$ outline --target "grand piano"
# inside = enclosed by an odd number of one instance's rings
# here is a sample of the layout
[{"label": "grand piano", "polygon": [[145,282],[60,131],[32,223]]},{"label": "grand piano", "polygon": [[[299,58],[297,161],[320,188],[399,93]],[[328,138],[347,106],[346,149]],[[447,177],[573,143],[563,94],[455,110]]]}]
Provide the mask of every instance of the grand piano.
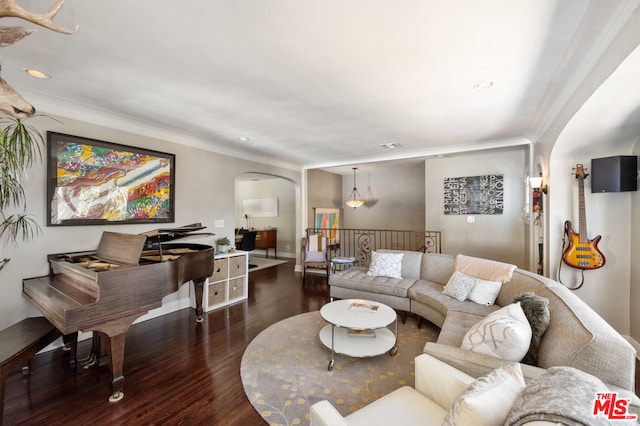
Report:
[{"label": "grand piano", "polygon": [[125,334],[135,320],[149,311],[162,306],[162,298],[178,290],[181,285],[193,280],[196,299],[196,319],[199,323],[203,319],[202,299],[204,282],[213,272],[214,248],[209,245],[175,242],[179,238],[187,237],[204,228],[199,223],[182,227],[156,230],[141,234],[131,234],[104,232],[96,251],[90,251],[48,255],[50,271],[47,276],[23,279],[23,293],[66,338],[65,342],[70,342],[72,351],[71,358],[74,362],[78,331],[94,331],[94,339],[98,333],[106,337],[112,377],[112,394],[108,400],[115,402],[123,398],[124,378],[123,373]]}]

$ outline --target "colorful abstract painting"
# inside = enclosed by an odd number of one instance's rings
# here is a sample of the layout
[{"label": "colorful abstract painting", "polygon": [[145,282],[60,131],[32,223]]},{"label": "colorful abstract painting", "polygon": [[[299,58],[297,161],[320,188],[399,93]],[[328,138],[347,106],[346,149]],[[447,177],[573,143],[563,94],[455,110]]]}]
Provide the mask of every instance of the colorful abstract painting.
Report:
[{"label": "colorful abstract painting", "polygon": [[169,154],[68,135],[48,132],[49,169],[48,189],[49,201],[49,225],[74,225],[116,223],[170,222],[174,220],[173,196],[174,184],[174,168],[175,156]]},{"label": "colorful abstract painting", "polygon": [[328,236],[330,242],[333,243],[339,242],[340,214],[340,209],[336,208],[315,208],[315,229],[323,229],[321,232],[322,235]]}]

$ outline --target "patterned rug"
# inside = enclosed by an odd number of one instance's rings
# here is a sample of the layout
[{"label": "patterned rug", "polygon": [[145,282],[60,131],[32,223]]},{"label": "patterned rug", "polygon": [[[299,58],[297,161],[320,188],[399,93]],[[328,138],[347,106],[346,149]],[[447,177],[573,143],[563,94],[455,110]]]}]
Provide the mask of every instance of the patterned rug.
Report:
[{"label": "patterned rug", "polygon": [[414,386],[414,357],[421,353],[426,341],[436,341],[438,329],[430,324],[423,322],[422,329],[417,329],[414,318],[407,318],[406,325],[399,322],[397,355],[392,357],[387,354],[369,358],[353,358],[336,354],[333,371],[327,369],[331,351],[320,342],[318,333],[326,323],[317,311],[294,316],[276,323],[259,334],[246,349],[241,362],[241,377],[245,393],[253,406],[266,422],[272,425],[309,425],[310,406],[323,399],[329,400],[342,415],[346,415],[368,404],[382,396],[404,385]]}]

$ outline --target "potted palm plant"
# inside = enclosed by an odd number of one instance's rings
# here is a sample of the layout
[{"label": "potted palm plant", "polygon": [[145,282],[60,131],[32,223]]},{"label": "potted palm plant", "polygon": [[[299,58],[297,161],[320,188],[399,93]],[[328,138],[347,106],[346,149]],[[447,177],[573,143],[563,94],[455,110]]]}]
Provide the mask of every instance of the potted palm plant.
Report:
[{"label": "potted palm plant", "polygon": [[35,163],[42,160],[42,152],[45,145],[43,135],[35,128],[27,124],[22,119],[10,117],[2,117],[0,123],[3,127],[0,133],[0,239],[4,244],[11,243],[18,246],[18,240],[28,240],[41,233],[41,228],[31,215],[27,213],[26,198],[23,183],[27,177],[27,169]]}]

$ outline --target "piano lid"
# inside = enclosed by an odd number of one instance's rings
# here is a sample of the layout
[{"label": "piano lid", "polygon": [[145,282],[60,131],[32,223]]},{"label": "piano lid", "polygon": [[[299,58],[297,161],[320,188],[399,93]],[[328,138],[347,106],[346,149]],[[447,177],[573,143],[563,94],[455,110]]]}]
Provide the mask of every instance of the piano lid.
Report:
[{"label": "piano lid", "polygon": [[96,251],[96,258],[112,263],[131,265],[137,265],[139,261],[146,239],[143,235],[120,233],[104,231]]},{"label": "piano lid", "polygon": [[214,233],[204,232],[200,233],[194,232],[207,228],[200,223],[196,223],[192,224],[173,228],[163,228],[149,231],[139,234],[147,237],[147,246],[154,244],[164,243],[165,242],[187,237],[207,235],[208,236],[215,235]]}]

